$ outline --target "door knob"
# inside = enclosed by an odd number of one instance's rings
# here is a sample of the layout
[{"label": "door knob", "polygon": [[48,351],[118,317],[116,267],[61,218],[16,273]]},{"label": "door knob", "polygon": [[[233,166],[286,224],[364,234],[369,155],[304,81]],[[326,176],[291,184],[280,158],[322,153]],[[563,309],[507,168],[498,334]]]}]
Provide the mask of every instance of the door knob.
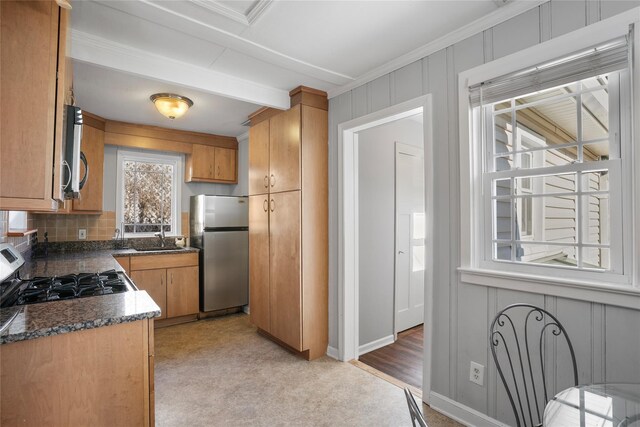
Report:
[{"label": "door knob", "polygon": [[402,251],[398,251],[398,254],[403,254],[406,252]]}]

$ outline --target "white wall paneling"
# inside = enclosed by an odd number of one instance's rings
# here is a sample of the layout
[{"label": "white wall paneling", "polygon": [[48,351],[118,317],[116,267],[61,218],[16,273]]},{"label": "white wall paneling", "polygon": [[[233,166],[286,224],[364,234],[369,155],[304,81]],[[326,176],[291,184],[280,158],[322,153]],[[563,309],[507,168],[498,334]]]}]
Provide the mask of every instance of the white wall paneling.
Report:
[{"label": "white wall paneling", "polygon": [[[499,309],[512,302],[530,302],[547,308],[565,324],[576,349],[580,381],[640,381],[640,333],[640,310],[594,302],[574,300],[568,295],[561,297],[525,291],[527,284],[523,282],[523,292],[493,287],[488,283],[481,285],[462,283],[460,273],[455,270],[460,264],[460,218],[459,213],[460,177],[457,89],[457,74],[476,65],[496,59],[640,5],[640,1],[551,0],[445,49],[434,52],[399,69],[330,100],[330,169],[337,177],[341,167],[338,156],[338,125],[422,94],[431,93],[433,106],[434,207],[434,253],[433,321],[436,325],[431,338],[433,350],[431,387],[434,407],[451,411],[459,419],[470,424],[493,425],[513,422],[513,415],[491,358],[486,335],[489,322]],[[335,295],[338,284],[336,267],[339,238],[338,227],[330,227],[331,271],[330,294]],[[469,363],[471,359],[485,365],[485,386],[481,387],[468,381]],[[330,178],[330,224],[336,224],[338,219],[339,189]],[[553,372],[553,385],[560,388],[568,381],[562,372]],[[339,319],[338,304],[332,298],[330,308],[330,318]],[[338,346],[337,328],[330,328],[330,346]],[[548,355],[552,367],[556,359],[564,357],[563,349]],[[422,80],[418,85],[417,68],[421,68]]]}]

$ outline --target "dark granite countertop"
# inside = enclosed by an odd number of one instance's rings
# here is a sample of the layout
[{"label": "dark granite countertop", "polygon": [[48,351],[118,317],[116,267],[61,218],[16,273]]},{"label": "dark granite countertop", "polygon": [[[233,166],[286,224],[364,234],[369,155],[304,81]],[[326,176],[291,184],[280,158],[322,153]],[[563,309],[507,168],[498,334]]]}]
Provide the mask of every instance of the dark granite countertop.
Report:
[{"label": "dark granite countertop", "polygon": [[32,339],[105,326],[135,321],[159,316],[161,312],[159,308],[146,291],[130,291],[124,293],[61,301],[13,307],[0,310],[0,325],[17,311],[19,312],[8,328],[0,336],[0,344]]},{"label": "dark granite countertop", "polygon": [[117,271],[124,271],[120,264],[115,260],[114,256],[142,256],[189,253],[198,252],[200,249],[188,247],[182,249],[170,251],[137,251],[134,249],[109,249],[85,251],[71,252],[51,253],[47,258],[42,258],[27,260],[20,271],[21,277],[26,279],[41,276],[50,276],[86,272],[100,272],[113,269]]},{"label": "dark granite countertop", "polygon": [[[17,313],[9,327],[4,330],[0,336],[0,344],[8,343],[122,323],[157,317],[161,314],[160,309],[146,291],[130,291],[124,293],[7,308],[0,310],[0,326]],[[99,272],[109,270],[124,271],[113,256],[141,256],[198,252],[198,249],[188,247],[183,249],[172,251],[137,251],[133,249],[109,249],[69,252],[52,253],[46,258],[27,260],[20,271],[21,278],[25,279],[41,276],[56,276],[84,272]]]}]

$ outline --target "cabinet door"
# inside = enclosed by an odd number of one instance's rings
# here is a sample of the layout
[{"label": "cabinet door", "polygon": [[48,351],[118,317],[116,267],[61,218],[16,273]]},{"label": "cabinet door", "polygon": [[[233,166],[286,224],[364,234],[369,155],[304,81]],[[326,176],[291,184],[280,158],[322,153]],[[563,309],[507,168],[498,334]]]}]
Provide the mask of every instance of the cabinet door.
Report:
[{"label": "cabinet door", "polygon": [[161,315],[158,319],[163,319],[167,317],[167,308],[166,304],[167,298],[166,271],[165,269],[154,269],[156,270],[133,271],[131,274],[131,278],[137,287],[141,290],[145,290],[161,309]]},{"label": "cabinet door", "polygon": [[193,144],[191,157],[192,167],[192,178],[214,179],[215,175],[214,173],[215,151],[215,147],[197,144]]},{"label": "cabinet door", "polygon": [[255,195],[249,197],[249,259],[250,319],[254,325],[266,331],[270,331],[270,308],[269,285],[269,230],[268,195]]},{"label": "cabinet door", "polygon": [[270,121],[270,192],[279,192],[297,190],[301,188],[300,171],[300,163],[301,152],[300,148],[301,134],[300,104],[271,118]]},{"label": "cabinet door", "polygon": [[199,309],[199,268],[195,267],[183,267],[167,269],[167,317],[169,318],[198,313]]},{"label": "cabinet door", "polygon": [[[103,193],[103,174],[104,152],[104,131],[85,125],[84,124],[82,139],[82,151],[86,156],[89,167],[89,173],[87,181],[80,193],[80,199],[73,200],[73,211],[89,211],[98,212],[102,211]],[[83,165],[81,165],[80,177],[84,176],[85,170]]]},{"label": "cabinet door", "polygon": [[300,190],[282,193],[270,194],[270,284],[270,318],[271,334],[297,350],[302,351],[301,296],[301,208]]},{"label": "cabinet door", "polygon": [[2,68],[0,75],[1,100],[3,107],[0,117],[0,191],[0,210],[52,210],[52,201],[56,96],[56,85],[59,7],[53,1],[0,1],[0,61]]},{"label": "cabinet door", "polygon": [[225,148],[215,147],[215,179],[218,180],[233,181],[231,182],[237,181],[236,170],[237,150]]},{"label": "cabinet door", "polygon": [[268,119],[256,125],[251,127],[249,131],[249,179],[248,186],[250,195],[261,194],[266,194],[269,190],[269,143],[270,123]]}]

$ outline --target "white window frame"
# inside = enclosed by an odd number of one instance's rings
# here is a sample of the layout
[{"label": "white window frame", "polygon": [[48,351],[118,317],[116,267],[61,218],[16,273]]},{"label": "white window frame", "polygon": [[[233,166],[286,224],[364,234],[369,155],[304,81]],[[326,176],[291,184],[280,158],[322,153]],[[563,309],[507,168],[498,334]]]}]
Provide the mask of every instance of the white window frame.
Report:
[{"label": "white window frame", "polygon": [[[181,236],[181,184],[183,156],[179,155],[174,155],[135,151],[123,150],[118,149],[117,154],[116,215],[116,225],[119,229],[124,221],[124,175],[123,166],[125,161],[148,162],[152,163],[159,162],[172,165],[174,169],[172,187],[172,217],[171,228],[172,232],[165,235],[170,236]],[[137,238],[152,237],[156,234],[152,232],[146,233],[126,233],[122,230],[125,238]]]},{"label": "white window frame", "polygon": [[556,268],[552,276],[545,272],[543,267],[522,265],[515,269],[494,267],[483,262],[485,241],[483,221],[485,216],[482,177],[484,153],[481,144],[474,143],[481,117],[480,108],[472,109],[469,98],[469,88],[482,82],[565,56],[628,34],[630,25],[635,26],[633,45],[634,52],[630,78],[631,87],[621,87],[621,96],[630,96],[631,111],[620,111],[623,123],[631,123],[631,136],[626,128],[621,130],[623,141],[633,141],[633,133],[640,131],[640,7],[630,11],[461,73],[458,80],[460,147],[461,198],[461,264],[459,269],[462,281],[489,286],[586,300],[637,308],[640,304],[640,151],[631,144],[621,144],[621,156],[627,173],[622,177],[628,199],[623,200],[624,234],[624,274],[608,274],[604,272],[588,272],[572,269]]}]

